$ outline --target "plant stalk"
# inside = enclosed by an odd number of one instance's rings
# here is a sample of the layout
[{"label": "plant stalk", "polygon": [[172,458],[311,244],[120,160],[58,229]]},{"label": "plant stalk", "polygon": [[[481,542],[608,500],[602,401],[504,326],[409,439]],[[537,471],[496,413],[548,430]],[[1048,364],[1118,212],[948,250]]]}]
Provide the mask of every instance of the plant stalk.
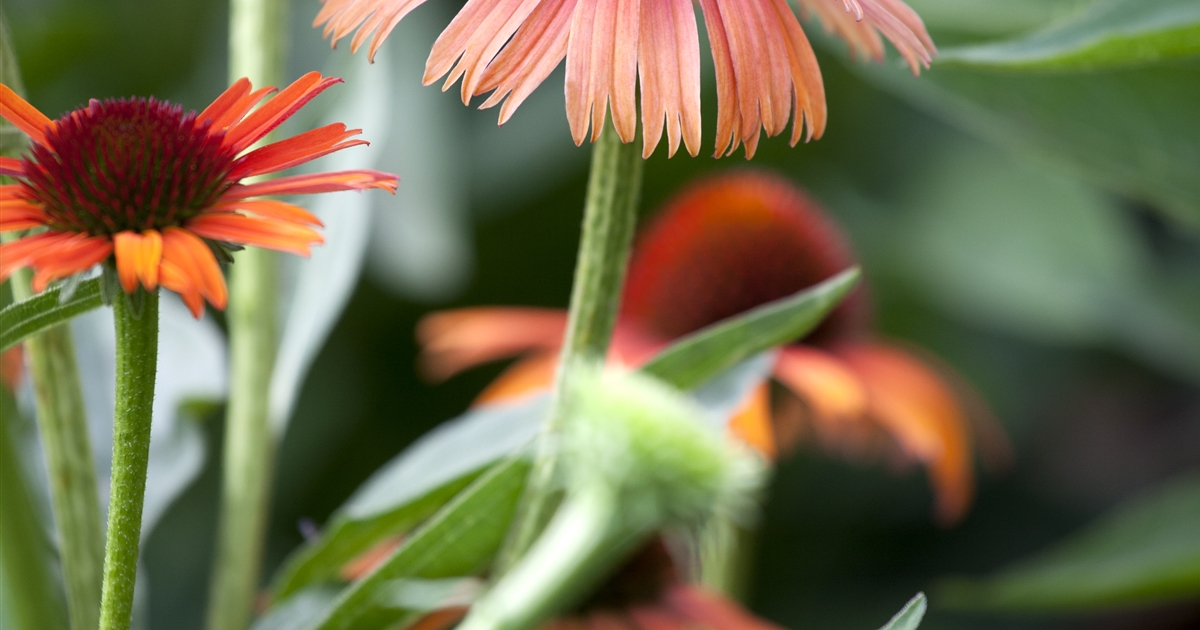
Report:
[{"label": "plant stalk", "polygon": [[609,121],[594,146],[585,203],[583,223],[565,337],[560,356],[553,405],[542,429],[529,482],[509,536],[499,558],[500,570],[514,565],[549,520],[555,501],[553,486],[557,455],[555,445],[570,401],[566,400],[576,368],[586,362],[603,361],[607,354],[616,320],[637,218],[637,207],[641,189],[643,164],[640,140],[623,144]]},{"label": "plant stalk", "polygon": [[[90,441],[80,379],[70,330],[67,325],[58,325],[28,339],[24,346],[34,387],[38,426],[47,470],[71,628],[78,630],[90,630],[98,626],[104,551],[104,534],[94,462]],[[0,14],[0,80],[19,94],[24,92],[6,21]],[[27,144],[27,137],[5,121],[0,121],[0,153],[8,157],[18,156]],[[12,275],[11,284],[14,300],[21,301],[32,296],[29,269],[20,269]],[[7,177],[0,177],[0,183],[9,183]]]},{"label": "plant stalk", "polygon": [[[112,478],[100,618],[100,630],[127,630],[130,626],[139,552],[142,516],[149,452],[157,357],[159,297],[157,291],[149,292],[139,289],[140,295],[118,297],[113,303],[116,337],[116,404],[114,413]],[[141,309],[134,309],[133,300],[141,300]]]},{"label": "plant stalk", "polygon": [[[227,313],[231,356],[230,389],[224,437],[222,488],[216,557],[210,589],[207,622],[209,630],[244,630],[252,620],[254,597],[259,584],[268,518],[269,498],[274,461],[274,439],[269,420],[269,389],[277,347],[277,254],[251,247],[237,254],[230,272],[230,299]],[[284,77],[286,0],[232,0],[230,23],[230,80],[246,77],[256,86],[280,85]]]}]

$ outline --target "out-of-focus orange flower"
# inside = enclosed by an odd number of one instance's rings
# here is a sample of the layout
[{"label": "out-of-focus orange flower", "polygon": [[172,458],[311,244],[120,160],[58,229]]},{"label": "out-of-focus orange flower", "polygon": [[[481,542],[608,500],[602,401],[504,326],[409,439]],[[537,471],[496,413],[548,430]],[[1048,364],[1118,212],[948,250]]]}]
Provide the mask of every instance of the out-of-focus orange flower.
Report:
[{"label": "out-of-focus orange flower", "polygon": [[[792,451],[802,441],[848,456],[924,464],[935,492],[936,519],[946,525],[960,520],[970,505],[974,489],[972,421],[976,415],[986,425],[986,410],[960,379],[919,350],[880,339],[870,331],[868,293],[858,288],[809,336],[780,350],[772,374],[784,390],[773,402],[768,382],[758,387],[729,425],[735,434],[769,458]],[[754,307],[805,289],[851,266],[856,261],[841,231],[807,196],[783,178],[761,173],[740,173],[704,180],[681,192],[641,234],[635,249],[608,362],[624,368],[635,368],[674,339]],[[431,314],[417,326],[424,372],[436,381],[484,361],[526,354],[480,394],[479,403],[520,396],[552,385],[566,314],[560,311],[513,308],[475,308]],[[990,430],[984,435],[1003,450],[1003,437]]]},{"label": "out-of-focus orange flower", "polygon": [[[633,140],[637,125],[637,89],[640,84],[644,155],[649,157],[666,129],[671,155],[682,141],[694,157],[700,146],[700,48],[696,16],[691,0],[469,0],[434,44],[423,77],[427,85],[449,74],[444,90],[461,78],[462,101],[491,92],[481,107],[500,105],[501,125],[565,58],[566,111],[576,145],[598,136],[610,109],[616,131],[624,143]],[[699,0],[716,70],[718,99],[716,156],[731,154],[742,143],[751,158],[763,129],[770,137],[782,133],[790,118],[794,118],[791,144],[821,136],[827,122],[824,89],[816,58],[791,6],[784,0]],[[866,57],[883,58],[881,34],[894,44],[915,71],[929,63],[936,50],[919,16],[900,0],[801,0],[800,5]],[[425,0],[322,0],[324,5],[314,21],[334,43],[353,32],[352,52],[369,39],[371,59],[396,24]]]},{"label": "out-of-focus orange flower", "polygon": [[0,384],[11,392],[15,392],[21,381],[24,371],[24,358],[23,345],[19,344],[4,351],[0,356]]},{"label": "out-of-focus orange flower", "polygon": [[379,188],[395,192],[397,176],[365,169],[286,177],[257,183],[243,183],[248,178],[277,172],[366,141],[350,139],[361,133],[338,122],[257,148],[251,147],[317,95],[340,80],[311,72],[265,102],[275,88],[253,90],[249,81],[241,78],[199,115],[155,98],[94,101],[53,121],[5,86],[0,84],[0,114],[29,136],[33,147],[23,159],[0,157],[0,174],[15,178],[18,183],[0,186],[0,232],[34,229],[39,232],[0,245],[0,281],[22,266],[34,268],[33,289],[41,292],[52,281],[82,272],[112,256],[120,282],[127,294],[141,286],[151,291],[160,285],[180,294],[194,315],[200,317],[205,299],[219,310],[227,303],[227,287],[213,249],[245,244],[308,256],[310,246],[322,242],[319,219],[299,206],[262,197]]}]

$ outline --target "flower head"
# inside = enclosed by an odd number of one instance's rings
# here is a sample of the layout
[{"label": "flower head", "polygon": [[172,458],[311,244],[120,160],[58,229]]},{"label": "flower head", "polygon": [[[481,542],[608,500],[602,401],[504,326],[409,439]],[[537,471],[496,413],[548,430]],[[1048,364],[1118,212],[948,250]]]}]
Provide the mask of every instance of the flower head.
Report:
[{"label": "flower head", "polygon": [[[565,58],[566,62],[566,111],[576,145],[599,136],[609,110],[617,133],[625,143],[633,140],[637,125],[636,91],[640,86],[644,155],[650,156],[666,130],[671,155],[682,141],[694,157],[700,146],[700,52],[697,19],[691,0],[469,0],[435,43],[425,67],[426,85],[448,75],[444,90],[460,79],[463,102],[490,92],[482,107],[500,106],[501,125]],[[794,119],[790,143],[821,137],[827,122],[824,89],[816,58],[788,0],[699,0],[717,74],[718,112],[715,155],[728,155],[744,144],[747,157],[754,155],[762,131],[775,137]],[[879,60],[884,55],[881,34],[894,44],[915,72],[930,61],[936,50],[918,15],[900,0],[800,0],[801,8],[818,16],[828,29],[845,38],[855,51]],[[315,22],[334,43],[353,32],[352,51],[371,39],[369,56],[373,57],[394,26],[424,0],[325,0]]]},{"label": "flower head", "polygon": [[229,248],[248,244],[307,256],[311,245],[321,243],[318,218],[296,205],[261,197],[374,188],[395,191],[398,179],[392,174],[363,170],[292,176],[251,184],[245,179],[287,169],[339,150],[367,142],[353,139],[361,131],[336,123],[257,148],[251,147],[315,96],[340,80],[310,72],[264,103],[274,88],[253,91],[249,80],[240,79],[200,114],[150,97],[96,101],[52,121],[5,86],[0,84],[0,115],[28,135],[34,144],[24,158],[0,158],[0,174],[15,178],[17,183],[0,186],[0,232],[34,229],[39,232],[1,245],[0,281],[22,266],[34,268],[34,291],[42,291],[50,282],[85,271],[111,258],[126,293],[163,286],[180,294],[194,315],[200,317],[205,299],[218,309],[226,306],[227,290],[217,257]]},{"label": "flower head", "polygon": [[[844,455],[923,463],[935,490],[937,519],[944,523],[954,522],[965,513],[973,494],[973,433],[1002,456],[1005,442],[968,386],[922,351],[878,339],[870,329],[868,295],[858,288],[809,336],[780,350],[772,374],[789,394],[772,398],[767,382],[758,387],[730,423],[732,433],[771,458],[807,442]],[[851,249],[836,225],[802,192],[781,177],[758,173],[736,173],[698,182],[678,195],[640,235],[630,263],[628,279],[608,362],[629,369],[645,362],[672,340],[766,302],[790,295],[824,280],[855,263]],[[566,316],[562,312],[528,309],[478,308],[432,314],[417,330],[424,347],[423,363],[428,375],[442,379],[474,364],[520,353],[526,354],[479,396],[481,403],[516,396],[551,385]]]}]

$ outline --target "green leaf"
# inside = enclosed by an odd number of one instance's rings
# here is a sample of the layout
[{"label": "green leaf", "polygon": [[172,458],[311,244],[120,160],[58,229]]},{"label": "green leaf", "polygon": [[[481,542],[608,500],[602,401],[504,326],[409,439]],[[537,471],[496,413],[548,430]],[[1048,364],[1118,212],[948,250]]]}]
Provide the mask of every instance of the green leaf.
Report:
[{"label": "green leaf", "polygon": [[315,626],[320,630],[344,630],[357,627],[389,627],[420,611],[404,607],[405,598],[397,598],[397,581],[410,578],[435,579],[472,575],[484,569],[498,550],[505,535],[530,468],[527,459],[516,456],[496,465],[476,480],[433,518],[412,535],[381,565],[369,575],[345,590],[331,609]]},{"label": "green leaf", "polygon": [[1039,166],[1083,177],[1098,187],[1149,203],[1194,230],[1200,230],[1200,119],[1195,113],[1200,98],[1200,57],[1147,66],[1072,73],[1025,73],[949,64],[937,65],[920,79],[857,63],[855,71],[956,125],[991,142],[1037,160]]},{"label": "green leaf", "polygon": [[926,596],[922,593],[918,593],[886,624],[879,629],[882,630],[916,630],[919,626],[924,616],[927,606]]},{"label": "green leaf", "polygon": [[64,300],[60,300],[61,288],[51,289],[29,299],[9,306],[0,312],[0,351],[6,350],[33,334],[101,306],[102,302],[99,278],[80,283],[71,296]]},{"label": "green leaf", "polygon": [[811,331],[833,310],[858,282],[860,275],[858,268],[851,268],[815,286],[788,297],[761,306],[698,331],[675,342],[642,367],[642,371],[682,389],[692,389],[751,356],[799,338]]},{"label": "green leaf", "polygon": [[1200,54],[1200,4],[1192,0],[1116,0],[1097,4],[1066,21],[1024,37],[993,43],[944,49],[939,56],[938,64],[959,64],[1028,70],[1090,69],[1147,63]]},{"label": "green leaf", "polygon": [[1141,605],[1200,597],[1200,487],[1200,477],[1192,476],[1155,490],[1119,507],[1111,514],[1045,552],[984,579],[957,578],[944,581],[939,593],[946,606],[964,609],[1013,611],[1080,610]]}]

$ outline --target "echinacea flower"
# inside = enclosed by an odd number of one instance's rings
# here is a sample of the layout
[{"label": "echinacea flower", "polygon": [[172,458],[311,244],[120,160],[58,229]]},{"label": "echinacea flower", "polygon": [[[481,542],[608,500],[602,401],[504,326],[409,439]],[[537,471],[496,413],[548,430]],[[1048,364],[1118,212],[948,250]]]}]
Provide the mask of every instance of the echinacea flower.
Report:
[{"label": "echinacea flower", "polygon": [[322,242],[319,219],[299,206],[265,197],[375,188],[396,191],[397,176],[367,169],[292,176],[252,183],[246,179],[283,170],[366,141],[350,139],[361,131],[335,123],[256,148],[251,147],[337,80],[311,71],[265,102],[273,87],[254,91],[247,78],[238,80],[201,113],[186,112],[179,106],[151,98],[96,100],[53,121],[5,86],[0,84],[0,114],[28,136],[33,144],[23,159],[0,157],[0,174],[15,178],[17,183],[0,186],[0,232],[35,230],[32,234],[0,245],[0,281],[24,265],[34,269],[33,288],[40,293],[53,281],[86,271],[111,258],[125,293],[162,286],[180,294],[192,313],[199,318],[206,300],[220,310],[227,304],[227,287],[215,252],[225,256],[228,249],[244,244],[308,256],[310,246]]},{"label": "echinacea flower", "polygon": [[[769,386],[761,384],[729,426],[737,436],[770,458],[793,449],[802,438],[843,454],[923,463],[935,491],[937,519],[952,524],[964,515],[973,495],[972,420],[987,421],[969,388],[918,350],[877,339],[868,327],[868,295],[861,288],[852,293],[813,333],[779,350],[772,375],[790,394],[771,400]],[[837,226],[802,192],[782,178],[756,172],[716,177],[688,187],[640,234],[630,263],[628,279],[608,363],[634,369],[674,339],[764,303],[791,295],[830,277],[855,263],[851,250]],[[475,364],[525,354],[479,396],[479,404],[509,398],[547,387],[553,382],[558,350],[566,323],[566,313],[552,310],[484,307],[431,314],[417,327],[424,349],[422,369],[437,381]],[[1003,439],[984,421],[985,446]]]},{"label": "echinacea flower", "polygon": [[[449,74],[444,90],[460,79],[463,101],[491,92],[481,107],[500,105],[501,125],[565,58],[566,109],[574,141],[580,145],[589,133],[597,139],[610,109],[616,131],[624,143],[633,140],[637,124],[636,92],[640,84],[644,156],[650,156],[666,129],[672,155],[682,141],[694,157],[700,146],[700,47],[696,16],[691,0],[469,0],[435,43],[426,65],[424,83],[430,84]],[[747,157],[754,155],[762,130],[774,137],[794,118],[791,143],[821,137],[827,121],[824,88],[815,55],[788,0],[699,0],[716,70],[718,101],[716,156],[729,155],[744,143]],[[914,71],[929,64],[936,50],[919,16],[900,0],[798,0],[802,10],[813,14],[861,55],[882,60],[882,36],[892,42]],[[371,38],[370,58],[399,21],[425,0],[322,0],[324,5],[314,21],[334,43],[353,32],[352,52]]]}]

